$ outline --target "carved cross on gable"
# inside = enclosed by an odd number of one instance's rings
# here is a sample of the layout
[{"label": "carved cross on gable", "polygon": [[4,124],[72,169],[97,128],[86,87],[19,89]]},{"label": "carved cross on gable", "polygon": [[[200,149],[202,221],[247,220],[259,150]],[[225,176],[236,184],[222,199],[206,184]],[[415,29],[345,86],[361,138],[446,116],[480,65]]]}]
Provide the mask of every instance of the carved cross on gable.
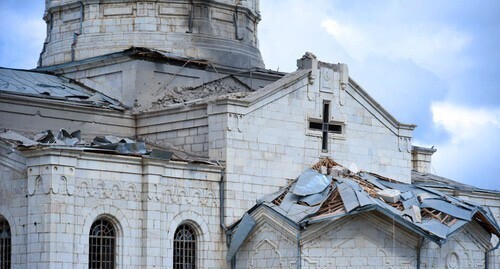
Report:
[{"label": "carved cross on gable", "polygon": [[322,132],[322,151],[327,153],[328,149],[328,134],[331,133],[342,134],[342,125],[337,122],[329,121],[330,115],[330,101],[323,101],[323,112],[322,119],[309,119],[309,128],[313,130],[318,130]]}]

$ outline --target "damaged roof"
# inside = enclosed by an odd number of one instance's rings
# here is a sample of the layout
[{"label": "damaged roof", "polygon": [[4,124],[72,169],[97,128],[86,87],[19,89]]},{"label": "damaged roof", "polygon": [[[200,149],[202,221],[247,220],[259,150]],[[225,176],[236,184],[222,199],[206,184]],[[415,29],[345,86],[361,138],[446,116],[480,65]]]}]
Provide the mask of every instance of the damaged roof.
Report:
[{"label": "damaged roof", "polygon": [[202,102],[228,94],[240,93],[246,97],[246,94],[254,91],[251,87],[233,75],[228,75],[221,78],[206,82],[200,85],[193,87],[175,87],[172,89],[163,89],[164,96],[160,99],[154,102],[153,101],[152,110],[168,107],[173,104],[180,104],[191,103],[199,101]]},{"label": "damaged roof", "polygon": [[96,107],[110,108],[120,110],[124,109],[121,103],[103,94],[82,86],[74,81],[64,77],[33,71],[3,68],[0,67],[0,93],[2,93],[40,98],[49,99],[54,99],[90,105]]},{"label": "damaged roof", "polygon": [[173,147],[171,148],[135,139],[118,137],[110,135],[102,136],[97,136],[90,142],[83,141],[79,130],[71,133],[61,128],[56,134],[50,130],[46,130],[33,135],[23,134],[9,130],[0,133],[0,140],[14,148],[24,149],[45,148],[70,148],[79,149],[83,151],[103,153],[107,154],[126,155],[149,157],[156,159],[181,161],[211,165],[218,165],[218,163],[197,155],[183,151]]},{"label": "damaged roof", "polygon": [[440,245],[444,243],[450,235],[471,221],[475,220],[489,232],[498,236],[500,231],[493,215],[489,209],[478,204],[461,200],[432,189],[416,185],[402,183],[371,173],[362,171],[357,173],[348,170],[327,157],[306,171],[284,189],[260,199],[256,207],[264,205],[301,227],[320,222],[335,220],[347,216],[369,211],[377,211],[393,219],[402,225],[418,234],[426,237]]},{"label": "damaged roof", "polygon": [[478,192],[496,194],[500,194],[500,190],[492,190],[484,189],[454,181],[450,179],[433,174],[429,173],[423,173],[413,170],[412,171],[411,178],[413,184],[420,186],[426,187],[439,188],[453,190],[458,190],[461,192]]}]

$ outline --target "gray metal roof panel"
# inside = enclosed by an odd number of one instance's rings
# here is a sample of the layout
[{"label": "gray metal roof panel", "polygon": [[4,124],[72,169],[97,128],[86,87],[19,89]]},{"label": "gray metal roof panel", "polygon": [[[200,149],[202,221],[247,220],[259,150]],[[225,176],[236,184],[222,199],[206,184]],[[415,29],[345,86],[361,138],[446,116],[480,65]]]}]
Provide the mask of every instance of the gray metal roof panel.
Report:
[{"label": "gray metal roof panel", "polygon": [[123,109],[121,103],[103,94],[85,87],[65,77],[27,70],[0,68],[0,92],[34,97],[51,98],[76,102],[85,102],[90,103],[96,106],[107,107],[118,109]]}]

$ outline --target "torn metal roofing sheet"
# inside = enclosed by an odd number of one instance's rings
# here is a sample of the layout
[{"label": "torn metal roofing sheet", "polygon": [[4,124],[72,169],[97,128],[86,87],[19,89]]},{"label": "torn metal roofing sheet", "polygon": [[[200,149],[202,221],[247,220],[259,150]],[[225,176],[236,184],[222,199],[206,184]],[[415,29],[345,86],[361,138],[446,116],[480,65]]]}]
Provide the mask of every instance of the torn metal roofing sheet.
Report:
[{"label": "torn metal roofing sheet", "polygon": [[28,135],[22,134],[9,130],[0,133],[0,140],[8,144],[13,148],[24,148],[24,149],[41,147],[74,148],[84,151],[124,155],[144,156],[155,159],[164,160],[174,160],[200,164],[213,165],[218,165],[217,161],[212,161],[206,158],[191,155],[185,152],[182,152],[177,149],[171,149],[150,144],[145,141],[139,141],[134,139],[117,137],[109,135],[105,136],[97,136],[89,143],[81,139],[81,131],[77,131],[70,133],[61,128],[55,136],[51,130],[43,131],[33,135]]},{"label": "torn metal roofing sheet", "polygon": [[295,195],[303,196],[320,193],[324,190],[330,185],[331,181],[331,176],[329,180],[325,175],[324,175],[317,172],[311,169],[305,171],[298,179],[292,191]]},{"label": "torn metal roofing sheet", "polygon": [[[260,205],[266,205],[298,225],[305,226],[322,221],[333,220],[346,216],[375,210],[389,217],[418,234],[426,237],[439,244],[444,243],[451,234],[471,221],[476,221],[492,234],[500,235],[500,229],[494,217],[488,208],[452,197],[438,191],[414,185],[401,183],[375,174],[364,172],[353,173],[328,158],[326,158],[305,172],[296,180],[280,191],[259,201]],[[317,203],[311,206],[303,201],[313,200]],[[327,177],[333,179],[326,182]],[[299,191],[303,189],[308,191]]]},{"label": "torn metal roofing sheet", "polygon": [[490,190],[478,188],[470,185],[465,184],[446,178],[436,175],[428,173],[423,173],[413,170],[411,176],[412,184],[425,187],[430,187],[435,188],[455,190],[459,190],[462,192],[483,192],[487,193],[500,194],[500,190]]},{"label": "torn metal roofing sheet", "polygon": [[89,89],[71,80],[61,76],[52,75],[44,73],[24,70],[0,68],[0,92],[12,94],[43,98],[49,98],[69,101],[74,102],[81,102],[90,104],[94,106],[104,107],[123,110],[121,103],[98,92]]},{"label": "torn metal roofing sheet", "polygon": [[236,229],[237,229],[232,236],[228,252],[226,259],[229,261],[235,256],[238,250],[242,245],[247,237],[251,232],[256,225],[256,222],[250,214],[246,213],[245,213],[242,219],[238,225]]}]

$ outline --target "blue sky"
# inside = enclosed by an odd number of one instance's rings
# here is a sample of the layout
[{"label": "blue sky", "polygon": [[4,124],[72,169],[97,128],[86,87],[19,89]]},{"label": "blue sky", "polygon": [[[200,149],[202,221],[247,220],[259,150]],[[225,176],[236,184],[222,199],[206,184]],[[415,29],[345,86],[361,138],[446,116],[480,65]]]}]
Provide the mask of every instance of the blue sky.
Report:
[{"label": "blue sky", "polygon": [[[295,61],[307,51],[313,52],[321,61],[347,63],[352,77],[401,122],[418,124],[412,143],[423,146],[434,146],[437,150],[433,157],[433,172],[458,181],[489,189],[500,189],[500,15],[500,1],[491,0],[473,1],[399,1],[273,0],[260,0],[262,19],[259,27],[260,47],[267,68],[283,71],[295,71]],[[34,68],[45,36],[45,24],[42,19],[44,0],[0,0],[0,66],[20,68]]]}]

